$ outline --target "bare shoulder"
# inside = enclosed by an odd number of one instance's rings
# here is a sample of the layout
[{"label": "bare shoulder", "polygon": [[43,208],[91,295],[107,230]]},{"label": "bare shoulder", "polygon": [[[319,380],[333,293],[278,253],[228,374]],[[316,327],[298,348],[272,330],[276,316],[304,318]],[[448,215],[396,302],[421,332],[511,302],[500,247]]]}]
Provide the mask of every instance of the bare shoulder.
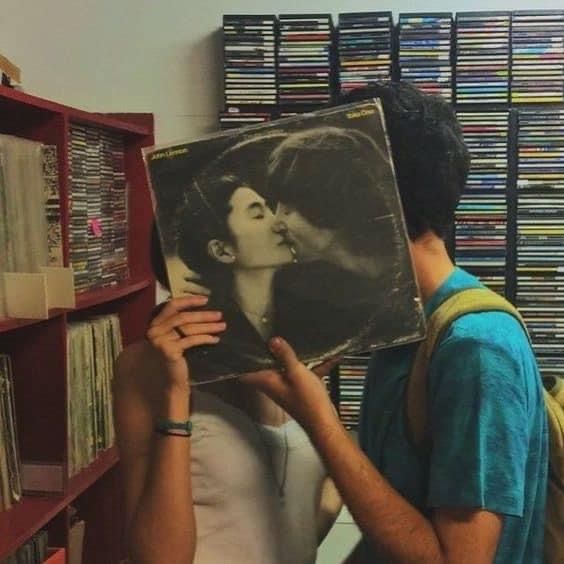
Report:
[{"label": "bare shoulder", "polygon": [[114,394],[118,399],[133,398],[151,400],[162,385],[163,368],[157,353],[149,343],[143,340],[134,343],[125,348],[118,357],[115,364],[115,373],[113,382]]}]

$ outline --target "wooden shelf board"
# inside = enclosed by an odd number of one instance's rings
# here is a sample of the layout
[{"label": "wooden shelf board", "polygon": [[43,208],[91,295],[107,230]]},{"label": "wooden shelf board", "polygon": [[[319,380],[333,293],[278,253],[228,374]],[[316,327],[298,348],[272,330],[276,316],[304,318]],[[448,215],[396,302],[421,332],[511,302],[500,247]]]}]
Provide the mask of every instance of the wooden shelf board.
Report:
[{"label": "wooden shelf board", "polygon": [[112,467],[116,465],[119,459],[116,447],[112,447],[100,453],[96,460],[88,466],[69,479],[68,484],[66,498],[66,504],[70,503],[77,497],[87,489]]},{"label": "wooden shelf board", "polygon": [[30,107],[57,113],[68,115],[71,121],[96,125],[122,131],[122,132],[146,136],[153,134],[151,128],[115,118],[104,114],[88,112],[57,103],[4,86],[0,86],[0,99],[7,99]]},{"label": "wooden shelf board", "polygon": [[47,319],[31,319],[9,318],[0,318],[0,334],[6,332],[28,326],[33,325],[44,322],[49,319],[52,319],[62,315],[69,310],[57,308],[54,308],[49,310]]},{"label": "wooden shelf board", "polygon": [[152,281],[149,277],[136,280],[129,280],[111,287],[89,290],[76,295],[76,310],[80,310],[109,302],[134,293],[143,289],[151,285]]},{"label": "wooden shelf board", "polygon": [[0,334],[6,332],[16,329],[40,323],[59,316],[67,312],[79,311],[94,306],[106,303],[134,293],[148,287],[153,281],[149,278],[134,280],[129,280],[118,285],[110,287],[84,291],[76,295],[76,309],[50,309],[47,319],[30,319],[8,318],[0,318]]},{"label": "wooden shelf board", "polygon": [[0,561],[8,556],[47,523],[65,507],[65,497],[40,497],[24,496],[22,500],[5,512],[0,513]]},{"label": "wooden shelf board", "polygon": [[117,464],[118,460],[117,448],[113,447],[101,453],[95,461],[68,481],[67,494],[56,496],[23,496],[22,500],[6,511],[0,513],[0,561],[7,557],[50,521],[54,517],[110,469]]}]

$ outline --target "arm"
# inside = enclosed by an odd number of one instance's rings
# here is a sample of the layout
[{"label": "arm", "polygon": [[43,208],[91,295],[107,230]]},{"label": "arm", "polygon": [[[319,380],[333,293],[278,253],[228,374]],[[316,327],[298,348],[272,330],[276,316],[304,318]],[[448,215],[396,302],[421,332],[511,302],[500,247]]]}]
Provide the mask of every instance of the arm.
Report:
[{"label": "arm", "polygon": [[327,477],[322,484],[320,504],[317,520],[318,542],[320,545],[332,527],[342,507],[342,501],[338,491],[332,479]]},{"label": "arm", "polygon": [[[135,564],[170,563],[187,564],[193,562],[196,540],[190,473],[190,439],[178,436],[157,436],[153,430],[157,416],[177,421],[186,421],[189,417],[189,399],[190,391],[187,366],[183,356],[184,351],[192,346],[217,343],[217,338],[211,334],[224,330],[217,312],[182,312],[181,308],[204,304],[200,297],[173,299],[157,316],[148,332],[150,344],[142,344],[126,350],[117,361],[114,388],[114,405],[117,440],[122,465],[125,495],[126,532],[130,557]],[[186,336],[182,338],[174,331],[179,326]]]},{"label": "arm", "polygon": [[[179,437],[155,437],[153,429],[156,418],[155,408],[137,392],[131,380],[141,368],[141,361],[130,358],[135,351],[127,350],[118,358],[114,391],[116,429],[125,493],[125,510],[128,551],[133,562],[137,564],[156,562],[161,558],[171,562],[191,562],[195,548],[195,527],[192,505],[190,473],[190,441]],[[162,415],[179,421],[188,419],[188,393],[178,389],[166,394],[163,403]]]},{"label": "arm", "polygon": [[471,562],[477,564],[493,561],[502,526],[502,518],[493,513],[476,509],[437,509],[429,520],[409,503],[391,486],[350,438],[335,414],[322,383],[298,361],[290,347],[282,339],[275,339],[272,345],[272,352],[282,360],[286,368],[284,377],[273,371],[264,371],[253,376],[254,383],[278,402],[304,426],[325,463],[343,499],[364,534],[388,562],[456,563]]},{"label": "arm", "polygon": [[501,529],[502,519],[493,513],[476,510],[436,510],[431,520],[426,519],[420,512],[395,491],[350,438],[338,420],[333,415],[331,419],[314,418],[309,426],[312,438],[345,501],[361,530],[390,562],[428,562],[433,564],[470,561],[474,564],[493,561]]}]

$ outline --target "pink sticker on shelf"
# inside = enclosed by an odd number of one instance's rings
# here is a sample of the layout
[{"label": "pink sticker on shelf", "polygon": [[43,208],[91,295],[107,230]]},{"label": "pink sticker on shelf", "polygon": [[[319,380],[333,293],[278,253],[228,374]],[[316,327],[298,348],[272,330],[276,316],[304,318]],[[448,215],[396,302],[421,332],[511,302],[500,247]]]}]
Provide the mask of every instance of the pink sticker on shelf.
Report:
[{"label": "pink sticker on shelf", "polygon": [[96,237],[101,237],[102,235],[102,230],[101,221],[98,219],[90,219],[89,221],[88,219],[89,226],[93,235]]}]

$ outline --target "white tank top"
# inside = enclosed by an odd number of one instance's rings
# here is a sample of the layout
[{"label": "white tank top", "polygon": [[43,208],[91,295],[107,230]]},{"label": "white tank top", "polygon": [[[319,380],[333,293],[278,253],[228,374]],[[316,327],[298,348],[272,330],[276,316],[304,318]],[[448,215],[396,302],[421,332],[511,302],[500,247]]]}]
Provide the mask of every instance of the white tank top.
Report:
[{"label": "white tank top", "polygon": [[[315,562],[317,549],[317,517],[323,481],[327,474],[319,457],[302,428],[293,419],[279,428],[256,424],[244,413],[209,393],[196,390],[193,394],[192,481],[197,540],[195,564],[309,564]],[[282,486],[284,491],[283,498],[279,493]]]}]

